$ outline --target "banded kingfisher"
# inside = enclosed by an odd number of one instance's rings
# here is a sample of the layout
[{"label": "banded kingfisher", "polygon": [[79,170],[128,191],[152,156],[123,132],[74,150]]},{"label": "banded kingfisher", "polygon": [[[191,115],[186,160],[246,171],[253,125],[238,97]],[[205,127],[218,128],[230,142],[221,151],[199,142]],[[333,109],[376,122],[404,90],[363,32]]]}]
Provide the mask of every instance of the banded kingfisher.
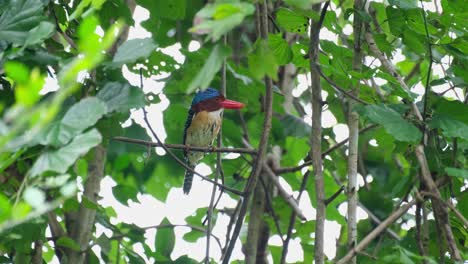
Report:
[{"label": "banded kingfisher", "polygon": [[[221,127],[223,111],[225,109],[240,109],[245,105],[239,102],[226,99],[218,90],[211,88],[206,89],[206,90],[198,92],[194,97],[190,108],[188,112],[188,116],[184,127],[183,144],[188,146],[203,147],[210,147],[217,136]],[[195,167],[204,156],[204,152],[191,152],[185,149],[184,153],[185,161],[192,171],[186,169],[183,187],[183,192],[187,195],[190,191],[194,175],[193,170]]]}]

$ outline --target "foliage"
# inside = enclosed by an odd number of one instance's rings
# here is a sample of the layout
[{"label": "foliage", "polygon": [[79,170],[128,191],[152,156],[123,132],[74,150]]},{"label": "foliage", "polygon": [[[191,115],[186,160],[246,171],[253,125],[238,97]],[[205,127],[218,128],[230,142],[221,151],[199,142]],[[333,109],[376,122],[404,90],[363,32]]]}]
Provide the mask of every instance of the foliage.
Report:
[{"label": "foliage", "polygon": [[[318,20],[320,14],[312,11],[311,5],[323,2],[315,0],[269,1],[270,32],[267,39],[257,38],[256,1],[232,0],[203,1],[199,0],[156,1],[144,0],[78,0],[74,1],[14,0],[0,3],[0,262],[30,263],[37,257],[48,264],[55,257],[64,263],[75,253],[87,249],[87,262],[134,263],[197,263],[189,250],[186,255],[175,256],[175,248],[181,240],[198,243],[206,234],[202,232],[209,196],[204,197],[206,205],[197,209],[185,220],[190,229],[181,236],[170,217],[146,227],[120,221],[117,206],[103,206],[97,196],[101,178],[91,186],[86,185],[99,174],[111,176],[116,185],[112,189],[112,197],[123,205],[138,204],[143,194],[166,204],[170,192],[181,192],[184,168],[166,153],[162,155],[153,148],[115,141],[115,135],[144,140],[154,139],[141,122],[140,108],[148,106],[164,109],[157,133],[166,132],[165,142],[177,144],[182,142],[182,132],[193,91],[210,87],[220,88],[223,82],[220,70],[226,68],[226,97],[246,103],[247,107],[238,112],[224,112],[223,146],[242,148],[246,138],[253,147],[258,147],[262,131],[265,75],[274,79],[275,90],[273,108],[274,112],[268,149],[281,148],[280,166],[289,168],[301,165],[309,152],[310,120],[310,66],[308,57],[310,20]],[[360,72],[353,71],[353,46],[358,37],[351,32],[353,17],[353,1],[333,0],[322,24],[330,36],[320,40],[319,66],[324,74],[343,90],[348,91],[360,84],[358,97],[368,105],[357,103],[355,110],[360,114],[360,129],[375,124],[379,126],[359,135],[359,173],[365,185],[358,190],[360,204],[381,220],[389,216],[402,200],[416,196],[414,191],[419,184],[420,167],[413,150],[419,142],[424,142],[431,175],[437,179],[449,179],[450,185],[439,188],[442,195],[467,219],[468,141],[467,91],[468,83],[468,44],[466,22],[468,11],[463,0],[444,0],[432,2],[405,1],[369,2],[369,12],[359,13],[380,49],[396,66],[410,90],[401,87],[398,78],[375,60],[367,42],[361,43],[366,59]],[[369,244],[365,251],[385,263],[433,263],[444,257],[446,263],[453,263],[444,245],[438,242],[434,219],[428,218],[428,257],[418,253],[414,212],[406,212],[400,220],[389,227],[401,238],[401,242],[385,235]],[[348,97],[322,78],[324,115],[331,118],[323,123],[322,152],[344,139],[339,127],[346,123]],[[345,146],[324,156],[325,195],[330,198],[346,182],[347,154]],[[226,186],[241,191],[251,170],[252,158],[247,155],[235,156],[222,154],[222,162]],[[271,208],[262,218],[269,227],[269,237],[287,233],[291,211],[287,203],[272,192]],[[346,220],[340,209],[346,202],[346,194],[339,194],[327,207],[327,219],[340,225],[336,257],[338,261],[348,250]],[[292,238],[300,242],[302,254],[296,260],[310,262],[313,257],[315,220],[297,221]],[[125,39],[128,27],[134,25],[132,3],[149,11],[149,17],[139,25],[152,35],[147,38]],[[453,211],[448,212],[458,249],[467,257],[468,234],[463,224]],[[297,197],[306,168],[281,173],[282,182]],[[148,79],[157,79],[165,85],[162,90],[137,87],[121,73],[127,70]],[[372,231],[376,224],[368,218],[358,223],[359,240]],[[315,205],[314,187],[309,178],[301,203]],[[215,231],[221,218],[233,215],[233,207],[214,209]],[[84,227],[72,222],[85,211],[93,211],[92,223]],[[413,119],[407,102],[414,102],[426,118],[423,122]],[[281,260],[281,247],[269,243],[268,250],[275,264]],[[205,156],[203,162],[215,170],[216,154]],[[358,263],[375,262],[363,254],[358,256]],[[156,228],[155,243],[149,244],[148,233]],[[91,232],[84,242],[76,240],[80,232]],[[181,60],[165,48],[179,50],[185,59]],[[240,199],[235,195],[225,192],[223,199]],[[425,210],[431,210],[430,203],[425,202]],[[439,246],[444,254],[439,256]]]}]

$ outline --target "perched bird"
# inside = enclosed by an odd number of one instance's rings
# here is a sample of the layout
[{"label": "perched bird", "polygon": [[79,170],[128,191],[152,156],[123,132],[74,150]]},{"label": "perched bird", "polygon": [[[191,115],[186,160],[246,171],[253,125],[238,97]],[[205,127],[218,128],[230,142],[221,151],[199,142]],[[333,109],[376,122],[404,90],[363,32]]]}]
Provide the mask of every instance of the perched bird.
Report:
[{"label": "perched bird", "polygon": [[[222,120],[223,109],[239,109],[244,106],[242,103],[226,99],[215,89],[210,88],[197,93],[193,99],[192,102],[185,125],[183,139],[183,144],[188,146],[203,147],[210,147],[218,134],[221,126]],[[184,153],[185,159],[188,166],[193,169],[204,156],[204,152],[193,152],[185,150]],[[185,194],[189,193],[192,185],[193,175],[192,171],[186,170],[183,188]]]}]

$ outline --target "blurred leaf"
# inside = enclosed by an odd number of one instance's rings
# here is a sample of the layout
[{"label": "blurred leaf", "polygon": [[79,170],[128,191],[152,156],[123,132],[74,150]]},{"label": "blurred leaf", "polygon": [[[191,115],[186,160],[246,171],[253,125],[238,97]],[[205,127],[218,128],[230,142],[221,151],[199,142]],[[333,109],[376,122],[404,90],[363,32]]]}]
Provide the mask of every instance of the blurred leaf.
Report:
[{"label": "blurred leaf", "polygon": [[51,171],[59,173],[65,173],[71,165],[73,165],[78,158],[82,155],[87,153],[91,148],[95,146],[101,142],[102,138],[98,131],[95,128],[85,133],[77,136],[67,145],[57,150],[53,151],[47,151],[40,155],[38,159],[34,163],[32,167],[29,172],[30,176],[36,176],[41,174],[47,171]]},{"label": "blurred leaf", "polygon": [[64,237],[60,237],[56,242],[56,245],[59,246],[65,247],[71,249],[75,251],[79,251],[80,249],[80,247],[77,242],[76,242],[72,239],[68,237],[62,236]]},{"label": "blurred leaf", "polygon": [[391,6],[387,6],[389,7],[386,7],[386,12],[388,19],[388,23],[390,28],[390,32],[395,36],[399,36],[401,33],[404,27],[405,23],[405,19],[404,15],[403,10]]},{"label": "blurred leaf", "polygon": [[213,49],[211,53],[203,66],[197,74],[192,80],[189,85],[187,89],[187,93],[191,93],[198,88],[204,90],[209,86],[214,77],[218,72],[221,67],[224,60],[227,57],[231,54],[231,49],[226,46],[217,44]]},{"label": "blurred leaf", "polygon": [[392,109],[384,105],[369,105],[362,108],[361,114],[366,117],[373,122],[382,125],[388,133],[392,135],[396,139],[400,141],[411,142],[416,142],[420,140],[422,135],[418,128],[401,117],[399,113]]},{"label": "blurred leaf", "polygon": [[46,199],[45,193],[41,190],[35,187],[28,187],[25,191],[23,195],[24,200],[33,207],[36,208],[42,207],[46,204],[44,203]]},{"label": "blurred leaf", "polygon": [[[42,21],[46,18],[42,16],[43,2],[39,0],[17,0],[15,1],[8,1],[6,6],[4,7],[0,16],[0,39],[4,40],[11,43],[21,45],[25,44],[26,40],[31,36],[31,31]],[[34,32],[35,35],[38,32]]]},{"label": "blurred leaf", "polygon": [[299,137],[307,137],[310,135],[311,127],[301,119],[295,116],[288,114],[286,114],[281,120],[283,125],[284,133],[284,134],[288,136]]},{"label": "blurred leaf", "polygon": [[418,8],[418,4],[417,0],[389,0],[389,4],[392,5],[399,7],[403,9],[407,9]]},{"label": "blurred leaf", "polygon": [[28,35],[25,41],[23,48],[27,47],[25,46],[30,46],[42,43],[44,40],[52,36],[52,35],[55,30],[55,25],[49,22],[44,21],[39,23],[39,25],[32,29]]},{"label": "blurred leaf", "polygon": [[144,106],[146,102],[144,93],[138,87],[132,86],[131,87],[128,83],[110,82],[105,84],[103,88],[99,90],[98,95],[97,93],[96,97],[107,104],[107,113],[115,111],[122,112],[126,112],[133,108],[139,108]]},{"label": "blurred leaf", "polygon": [[457,178],[468,180],[468,170],[464,169],[455,168],[451,167],[447,167],[446,169],[445,167],[445,172],[450,176],[459,177]]},{"label": "blurred leaf", "polygon": [[0,193],[0,223],[1,223],[8,219],[11,213],[11,205],[9,200],[4,194]]},{"label": "blurred leaf", "polygon": [[88,97],[75,104],[70,108],[62,119],[60,123],[59,133],[56,138],[51,142],[45,142],[47,143],[51,143],[54,145],[65,144],[76,135],[87,128],[93,125],[107,112],[107,108],[105,104],[100,100],[94,97]]},{"label": "blurred leaf", "polygon": [[[186,13],[186,0],[182,0],[160,1],[154,1],[148,0],[150,1],[142,1],[150,4],[146,6],[151,6],[150,10],[151,14],[156,16],[173,20],[177,20],[184,19]],[[188,2],[192,0],[187,0]]]},{"label": "blurred leaf", "polygon": [[[156,253],[159,255],[166,257],[170,259],[170,256],[174,248],[175,242],[175,235],[174,231],[172,227],[168,227],[166,228],[158,228],[156,234],[155,241],[155,245]],[[167,218],[164,218],[160,224],[161,225],[171,225],[171,224]]]},{"label": "blurred leaf", "polygon": [[285,0],[284,2],[289,5],[292,6],[306,10],[310,10],[312,6],[312,5],[316,4],[327,1],[325,0]]},{"label": "blurred leaf", "polygon": [[34,69],[31,71],[23,64],[19,62],[15,61],[9,61],[4,64],[6,74],[15,81],[16,85],[15,90],[15,98],[18,104],[25,106],[30,107],[36,103],[40,99],[40,95],[39,93],[43,86],[45,82],[45,77],[41,75],[40,71],[38,69]]},{"label": "blurred leaf", "polygon": [[123,65],[123,64],[132,63],[136,61],[141,58],[147,58],[153,52],[154,52],[157,47],[152,38],[147,38],[143,39],[133,39],[125,41],[117,50],[112,62],[111,66],[115,67],[119,67]]},{"label": "blurred leaf", "polygon": [[194,22],[194,27],[189,31],[198,34],[207,34],[212,41],[217,41],[221,36],[230,31],[235,27],[242,23],[245,17],[254,14],[255,9],[253,4],[246,2],[234,2],[230,3],[222,3],[208,4],[195,15]]},{"label": "blurred leaf", "polygon": [[437,128],[442,129],[442,131],[443,135],[449,138],[454,137],[463,138],[461,139],[468,140],[468,126],[467,124],[457,120],[452,119],[450,116],[445,116],[437,114],[435,115],[434,115],[429,125],[432,128]]}]

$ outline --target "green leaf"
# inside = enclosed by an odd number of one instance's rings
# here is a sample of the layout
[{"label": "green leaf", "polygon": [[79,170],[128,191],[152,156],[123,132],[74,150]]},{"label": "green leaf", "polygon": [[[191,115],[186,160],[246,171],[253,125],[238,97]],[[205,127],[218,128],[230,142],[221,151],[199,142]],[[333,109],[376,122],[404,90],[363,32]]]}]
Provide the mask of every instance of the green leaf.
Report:
[{"label": "green leaf", "polygon": [[[157,229],[155,240],[155,245],[156,253],[162,256],[166,257],[170,259],[170,256],[174,248],[175,242],[175,235],[174,231],[172,227],[167,227],[169,228],[161,228]],[[171,224],[167,218],[164,218],[160,224],[161,225],[169,225]]]},{"label": "green leaf", "polygon": [[393,7],[390,6],[386,7],[386,12],[388,19],[388,23],[390,28],[390,32],[395,36],[399,36],[401,33],[404,27],[405,23],[405,19],[404,15],[403,10]]},{"label": "green leaf", "polygon": [[235,27],[242,23],[245,17],[254,14],[255,8],[253,4],[245,2],[222,3],[208,4],[196,14],[194,21],[194,27],[188,31],[198,34],[207,34],[212,41],[216,41],[223,35],[230,31]]},{"label": "green leaf", "polygon": [[211,53],[202,68],[192,80],[189,85],[187,89],[187,93],[191,93],[198,88],[203,90],[207,88],[210,84],[214,77],[220,69],[225,58],[231,54],[231,49],[226,46],[218,44],[213,49]]},{"label": "green leaf", "polygon": [[1,223],[9,218],[12,211],[12,206],[10,203],[9,199],[4,194],[0,193],[0,223]]},{"label": "green leaf", "polygon": [[284,8],[280,8],[276,13],[277,19],[278,24],[284,29],[289,32],[291,32],[301,34],[307,34],[308,24],[308,18],[300,14],[289,9]]},{"label": "green leaf", "polygon": [[441,114],[438,114],[434,115],[430,123],[429,124],[431,128],[437,128],[442,129],[442,131],[443,135],[450,138],[452,137],[456,137],[461,138],[465,140],[468,140],[468,126],[467,124],[457,120],[453,119],[449,116],[439,115]]},{"label": "green leaf", "polygon": [[389,4],[392,5],[394,5],[402,9],[409,9],[418,8],[418,4],[417,0],[389,0]]},{"label": "green leaf", "polygon": [[421,139],[422,135],[418,128],[401,117],[399,113],[392,109],[384,105],[370,105],[363,108],[362,115],[366,116],[370,120],[373,122],[381,125],[385,128],[386,132],[393,136],[396,139],[400,141],[411,142],[417,142]]},{"label": "green leaf", "polygon": [[43,2],[39,0],[17,0],[15,1],[8,1],[6,6],[3,9],[0,16],[0,39],[17,45],[23,45],[30,36],[31,32],[41,21],[45,20],[45,18],[42,14],[43,6]]},{"label": "green leaf", "polygon": [[102,101],[106,103],[108,113],[115,111],[120,112],[126,112],[133,108],[139,108],[144,106],[146,102],[144,93],[137,87],[132,86],[127,83],[110,82],[105,84],[103,88],[99,90],[98,94],[96,96]]},{"label": "green leaf", "polygon": [[112,191],[113,193],[115,198],[121,203],[128,206],[128,200],[131,200],[137,202],[138,200],[137,198],[138,190],[131,186],[118,184],[120,185],[113,186]]},{"label": "green leaf", "polygon": [[450,176],[452,176],[467,180],[468,180],[468,170],[464,169],[455,168],[451,167],[447,167],[446,169],[445,167],[445,172]]},{"label": "green leaf", "polygon": [[61,237],[55,242],[57,246],[60,246],[65,247],[71,249],[75,251],[79,251],[80,249],[80,247],[77,242],[72,239],[68,237],[62,236],[64,237]]},{"label": "green leaf", "polygon": [[268,42],[269,46],[273,53],[279,65],[283,65],[289,63],[292,59],[293,54],[286,40],[282,38],[282,34],[278,33],[279,34],[269,34],[268,38]]},{"label": "green leaf", "polygon": [[125,41],[117,50],[112,62],[111,66],[115,67],[119,67],[123,65],[123,64],[132,63],[136,61],[141,58],[145,58],[150,56],[150,55],[157,47],[152,38],[147,38],[143,39],[133,39]]},{"label": "green leaf", "polygon": [[42,76],[39,70],[36,68],[30,71],[25,65],[19,62],[15,61],[7,61],[4,66],[7,76],[11,78],[16,83],[15,92],[15,98],[18,104],[25,106],[30,107],[36,103],[41,97],[39,93],[43,86],[45,82],[45,76]]},{"label": "green leaf", "polygon": [[[199,227],[203,227],[202,222],[202,220],[206,215],[208,208],[204,207],[205,208],[198,208],[195,213],[185,218],[185,221],[191,226]],[[191,242],[195,242],[200,238],[205,236],[204,232],[200,232],[195,230],[192,230],[183,235],[183,239],[186,241]]]},{"label": "green leaf", "polygon": [[248,61],[249,69],[251,73],[256,79],[260,80],[266,75],[270,77],[274,80],[277,80],[277,71],[279,66],[274,54],[270,49],[267,40],[258,39],[254,46],[254,51],[250,53],[248,57]]},{"label": "green leaf", "polygon": [[327,0],[285,0],[284,2],[289,5],[295,7],[305,10],[310,10],[312,6],[312,5],[324,2]]},{"label": "green leaf", "polygon": [[299,137],[307,137],[310,135],[311,127],[300,118],[297,117],[289,114],[286,114],[281,120],[281,121],[283,125],[284,134],[288,136]]},{"label": "green leaf", "polygon": [[60,125],[60,132],[58,138],[60,143],[65,143],[79,133],[84,130],[93,125],[107,112],[107,108],[105,104],[100,100],[94,97],[89,97],[82,100],[75,104],[70,108],[62,119]]},{"label": "green leaf", "polygon": [[34,163],[32,167],[29,172],[29,176],[36,176],[41,174],[47,171],[51,171],[64,174],[72,164],[73,165],[78,158],[82,155],[86,154],[91,148],[97,145],[101,142],[102,138],[100,134],[95,128],[85,133],[77,136],[67,145],[57,150],[53,151],[47,151],[40,155],[38,159]]},{"label": "green leaf", "polygon": [[55,25],[49,22],[42,21],[38,26],[31,30],[26,39],[24,44],[23,49],[27,46],[30,46],[42,43],[44,40],[52,36],[52,35],[55,30]]},{"label": "green leaf", "polygon": [[[157,17],[166,18],[166,19],[175,20],[184,19],[186,15],[186,0],[178,0],[164,1],[156,1],[148,0],[146,1],[137,1],[139,2],[143,2],[143,6],[148,7],[151,14]],[[188,2],[193,0],[187,0]]]}]

